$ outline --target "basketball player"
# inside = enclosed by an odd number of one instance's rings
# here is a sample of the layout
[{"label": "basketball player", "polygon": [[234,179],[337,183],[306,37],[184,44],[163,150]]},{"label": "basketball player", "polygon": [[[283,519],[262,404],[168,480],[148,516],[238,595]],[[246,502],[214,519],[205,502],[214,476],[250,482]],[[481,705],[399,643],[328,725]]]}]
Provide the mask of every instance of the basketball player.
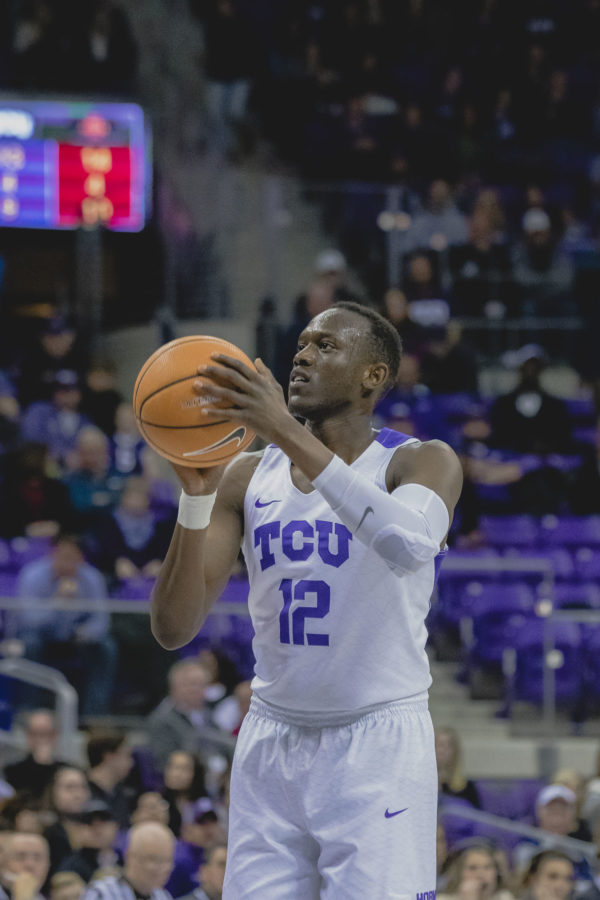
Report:
[{"label": "basketball player", "polygon": [[434,898],[437,782],[432,726],[426,701],[430,681],[424,624],[440,556],[461,486],[461,467],[452,449],[437,440],[423,443],[392,430],[373,431],[370,420],[377,400],[395,380],[402,349],[396,331],[378,314],[357,304],[341,303],[314,318],[301,334],[290,380],[288,407],[271,372],[257,359],[256,372],[226,355],[213,355],[214,364],[198,369],[217,385],[194,384],[212,413],[214,398],[234,403],[230,419],[257,432],[269,445],[262,453],[239,456],[226,468],[197,470],[175,466],[183,487],[178,522],[152,599],[152,631],[163,646],[175,649],[192,640],[223,589],[242,545],[250,580],[249,606],[255,630],[253,700],[238,737],[231,786],[229,853],[223,897],[227,900],[361,900]]}]

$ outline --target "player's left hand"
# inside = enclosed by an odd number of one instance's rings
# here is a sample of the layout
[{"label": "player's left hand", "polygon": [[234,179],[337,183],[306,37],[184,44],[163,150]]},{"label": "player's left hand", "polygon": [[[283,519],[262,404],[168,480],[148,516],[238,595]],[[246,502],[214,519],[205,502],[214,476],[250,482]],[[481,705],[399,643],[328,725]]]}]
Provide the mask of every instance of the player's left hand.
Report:
[{"label": "player's left hand", "polygon": [[203,415],[225,413],[227,418],[245,425],[254,431],[267,442],[277,442],[277,438],[294,420],[287,408],[283,391],[270,370],[259,358],[255,360],[255,369],[252,369],[239,360],[224,354],[212,354],[215,365],[201,366],[197,373],[211,380],[207,382],[198,380],[193,383],[194,390],[200,395],[212,397],[232,405],[225,411],[212,405],[204,405],[201,411]]}]

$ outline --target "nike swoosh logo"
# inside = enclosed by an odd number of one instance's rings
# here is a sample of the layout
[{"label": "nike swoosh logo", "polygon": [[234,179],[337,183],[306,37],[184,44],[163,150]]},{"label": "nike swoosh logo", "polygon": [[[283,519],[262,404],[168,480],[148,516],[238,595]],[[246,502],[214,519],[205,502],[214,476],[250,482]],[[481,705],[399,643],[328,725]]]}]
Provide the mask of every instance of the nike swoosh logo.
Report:
[{"label": "nike swoosh logo", "polygon": [[261,502],[258,498],[255,502],[255,507],[258,508],[263,508],[268,506],[274,503],[281,502],[279,499],[275,499],[270,501],[265,502]]},{"label": "nike swoosh logo", "polygon": [[209,452],[220,448],[235,440],[238,446],[241,444],[245,437],[246,433],[246,427],[241,427],[236,429],[217,442],[214,443],[206,447],[193,451],[189,451],[182,454],[185,457],[193,457],[200,456]]},{"label": "nike swoosh logo", "polygon": [[369,513],[374,514],[374,511],[372,507],[368,506],[365,510],[356,529],[356,533],[359,530],[365,519],[368,515]]},{"label": "nike swoosh logo", "polygon": [[409,808],[405,808],[394,812],[390,812],[387,808],[385,812],[385,817],[387,818],[391,818],[396,816],[402,813],[408,809]]}]

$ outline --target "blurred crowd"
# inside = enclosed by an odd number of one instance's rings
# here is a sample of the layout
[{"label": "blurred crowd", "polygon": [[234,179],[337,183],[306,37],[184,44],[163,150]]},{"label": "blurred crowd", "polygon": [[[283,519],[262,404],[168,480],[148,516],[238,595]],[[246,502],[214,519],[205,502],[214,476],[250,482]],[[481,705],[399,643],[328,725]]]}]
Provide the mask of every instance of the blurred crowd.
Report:
[{"label": "blurred crowd", "polygon": [[[211,723],[214,732],[239,725],[248,707],[249,691],[236,692],[236,703],[218,698],[207,658],[176,662],[169,675],[170,694],[149,719],[149,740],[138,746],[134,733],[98,727],[86,733],[79,760],[61,758],[57,724],[51,712],[41,707],[22,715],[18,724],[26,744],[26,754],[0,769],[0,889],[4,896],[24,900],[130,899],[137,897],[221,900],[227,849],[228,784],[232,745],[219,748],[202,733],[194,732],[196,715],[202,707],[204,723]],[[549,779],[471,779],[465,775],[459,735],[453,728],[437,727],[435,737],[440,792],[437,840],[437,896],[451,900],[593,900],[600,895],[598,852],[600,813],[599,775],[562,768]],[[170,733],[178,719],[180,735],[189,734],[176,742]],[[468,810],[480,815],[480,822],[463,816]]]}]

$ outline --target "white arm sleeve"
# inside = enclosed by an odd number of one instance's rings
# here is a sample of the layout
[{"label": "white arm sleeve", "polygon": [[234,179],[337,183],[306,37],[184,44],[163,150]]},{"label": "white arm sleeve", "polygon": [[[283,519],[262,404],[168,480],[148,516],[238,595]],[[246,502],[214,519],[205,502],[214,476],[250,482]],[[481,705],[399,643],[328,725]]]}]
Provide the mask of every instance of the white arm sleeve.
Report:
[{"label": "white arm sleeve", "polygon": [[436,556],[449,529],[449,513],[443,500],[432,490],[423,485],[412,483],[402,485],[389,494],[353,470],[335,455],[331,461],[312,483],[353,535],[380,555],[394,572],[399,575],[414,572]]}]

